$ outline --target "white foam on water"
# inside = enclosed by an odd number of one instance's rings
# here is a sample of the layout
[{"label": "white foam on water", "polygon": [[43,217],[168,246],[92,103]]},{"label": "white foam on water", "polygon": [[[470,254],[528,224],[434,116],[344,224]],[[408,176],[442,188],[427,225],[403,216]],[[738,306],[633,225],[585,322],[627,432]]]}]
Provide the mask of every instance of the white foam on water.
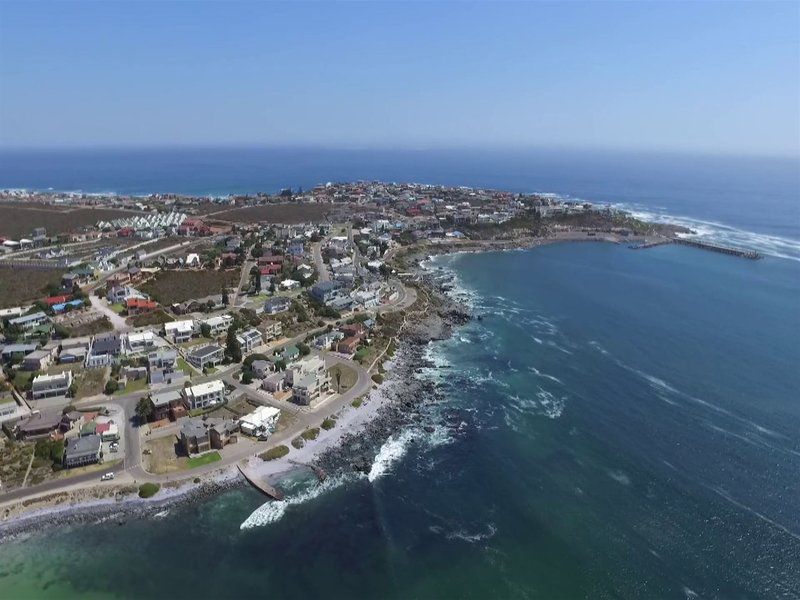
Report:
[{"label": "white foam on water", "polygon": [[626,486],[630,486],[631,482],[630,478],[627,474],[620,470],[614,470],[612,471],[607,471],[607,474],[614,480],[621,484]]},{"label": "white foam on water", "polygon": [[683,234],[681,237],[706,241],[729,247],[751,250],[755,250],[762,254],[785,259],[800,261],[800,240],[747,231],[718,222],[693,218],[684,216],[678,216],[652,212],[648,210],[624,205],[616,205],[635,217],[643,220],[667,224],[679,225],[693,230],[695,234]]},{"label": "white foam on water", "polygon": [[392,436],[383,444],[375,458],[367,477],[371,483],[388,473],[392,465],[401,459],[406,453],[410,444],[414,438],[414,433],[410,430],[405,430],[397,436]]},{"label": "white foam on water", "polygon": [[518,395],[513,395],[509,397],[510,402],[509,407],[522,414],[531,414],[547,417],[553,419],[557,418],[561,416],[565,407],[566,397],[556,397],[550,392],[539,386],[534,398],[524,398]]},{"label": "white foam on water", "polygon": [[257,509],[239,526],[241,530],[270,525],[280,520],[288,510],[314,499],[331,490],[339,487],[356,476],[350,475],[327,478],[322,484],[313,486],[295,495],[279,501],[269,501]]},{"label": "white foam on water", "polygon": [[459,540],[474,544],[491,538],[496,534],[497,530],[494,524],[490,523],[487,527],[487,531],[483,532],[471,533],[465,530],[460,530],[446,534],[448,540]]},{"label": "white foam on water", "polygon": [[749,513],[763,521],[796,539],[800,541],[800,534],[795,532],[790,529],[746,505],[734,499],[723,489],[718,487],[710,486],[703,484],[709,489],[717,494],[733,505]]},{"label": "white foam on water", "polygon": [[563,383],[560,379],[556,377],[543,372],[532,366],[529,366],[528,369],[532,372],[539,377],[550,380],[559,384],[563,385]]},{"label": "white foam on water", "polygon": [[566,354],[571,355],[573,354],[573,352],[561,346],[555,342],[549,339],[546,343],[547,345],[552,347]]}]

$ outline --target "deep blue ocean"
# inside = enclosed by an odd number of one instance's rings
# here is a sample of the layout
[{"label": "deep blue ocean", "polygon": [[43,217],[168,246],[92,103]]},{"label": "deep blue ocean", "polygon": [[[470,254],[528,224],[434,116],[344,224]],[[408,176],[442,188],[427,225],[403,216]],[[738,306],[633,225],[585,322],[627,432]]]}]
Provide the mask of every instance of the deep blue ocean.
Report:
[{"label": "deep blue ocean", "polygon": [[[439,257],[426,264],[433,273],[456,278],[456,293],[482,317],[426,350],[434,366],[418,374],[439,383],[445,399],[428,410],[456,421],[452,428],[401,431],[382,446],[370,475],[336,478],[321,488],[304,479],[290,482],[288,501],[264,505],[258,493],[243,488],[147,518],[60,527],[0,546],[0,597],[223,597],[254,595],[282,598],[490,598],[800,598],[800,262],[798,258],[800,186],[795,163],[671,157],[613,157],[580,163],[472,158],[471,162],[375,158],[359,166],[355,158],[319,160],[291,167],[279,182],[277,166],[264,166],[263,178],[245,168],[237,190],[305,186],[328,179],[404,179],[551,192],[629,206],[707,226],[711,236],[738,236],[768,253],[764,260],[750,261],[673,245],[638,251],[606,244],[562,244],[529,250]],[[45,181],[45,176],[10,178],[6,165],[0,171],[0,186],[151,192],[149,179],[134,190],[132,173],[113,181]],[[174,191],[221,193],[234,174],[213,186],[201,183],[211,175],[196,170],[197,177],[173,177]]]}]

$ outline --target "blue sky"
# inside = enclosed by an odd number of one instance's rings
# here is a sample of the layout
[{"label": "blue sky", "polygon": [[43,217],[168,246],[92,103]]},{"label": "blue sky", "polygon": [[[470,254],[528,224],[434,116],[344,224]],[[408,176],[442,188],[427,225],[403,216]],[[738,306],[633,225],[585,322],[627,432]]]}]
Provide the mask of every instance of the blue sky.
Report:
[{"label": "blue sky", "polygon": [[585,147],[787,155],[800,155],[800,10],[797,3],[395,3],[102,2],[14,3],[0,1],[0,144],[7,147],[38,146],[243,144],[408,147]]}]

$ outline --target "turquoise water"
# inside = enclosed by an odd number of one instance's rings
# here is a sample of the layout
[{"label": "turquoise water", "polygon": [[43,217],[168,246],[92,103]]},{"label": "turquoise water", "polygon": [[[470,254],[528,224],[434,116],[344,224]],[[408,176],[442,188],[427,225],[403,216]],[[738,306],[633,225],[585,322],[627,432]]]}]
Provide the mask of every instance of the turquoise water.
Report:
[{"label": "turquoise water", "polygon": [[243,488],[154,517],[63,527],[0,546],[0,589],[5,597],[225,597],[248,594],[278,597],[571,598],[799,597],[800,593],[800,314],[800,264],[789,260],[747,261],[676,246],[635,251],[613,245],[577,244],[544,247],[529,251],[443,257],[432,266],[453,270],[466,297],[482,317],[428,350],[438,365],[421,375],[439,380],[446,400],[429,410],[446,416],[452,426],[430,433],[404,431],[382,447],[372,478],[348,476],[316,494],[306,482],[293,482],[291,504],[262,507],[259,495]]}]

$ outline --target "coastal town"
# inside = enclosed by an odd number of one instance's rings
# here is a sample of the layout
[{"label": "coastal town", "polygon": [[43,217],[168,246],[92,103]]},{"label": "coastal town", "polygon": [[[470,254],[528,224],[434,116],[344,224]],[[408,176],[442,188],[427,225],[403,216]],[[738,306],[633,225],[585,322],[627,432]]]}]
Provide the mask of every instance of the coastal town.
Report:
[{"label": "coastal town", "polygon": [[[157,496],[162,488],[195,485],[215,473],[234,470],[274,498],[281,492],[254,476],[253,461],[268,463],[303,459],[322,480],[326,474],[314,461],[314,444],[351,425],[387,376],[387,367],[415,316],[436,311],[425,281],[414,267],[420,257],[444,252],[521,247],[564,241],[622,242],[634,249],[686,242],[682,227],[646,223],[613,208],[546,195],[415,184],[356,182],[263,194],[210,198],[163,194],[140,197],[11,191],[0,192],[0,358],[4,364],[0,384],[0,513],[5,520],[54,502],[68,502],[73,490],[90,490],[96,497]],[[753,259],[745,250],[715,248]]]}]

